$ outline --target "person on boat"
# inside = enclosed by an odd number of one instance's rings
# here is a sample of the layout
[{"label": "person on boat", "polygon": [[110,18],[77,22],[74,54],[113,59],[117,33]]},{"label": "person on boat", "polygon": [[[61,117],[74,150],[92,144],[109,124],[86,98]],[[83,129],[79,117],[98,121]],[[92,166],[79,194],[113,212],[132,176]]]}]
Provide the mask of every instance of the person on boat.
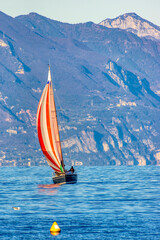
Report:
[{"label": "person on boat", "polygon": [[65,170],[65,173],[68,174],[73,174],[75,171],[73,167],[73,165],[69,170]]},{"label": "person on boat", "polygon": [[73,166],[72,166],[69,171],[73,174],[75,170],[74,170]]}]

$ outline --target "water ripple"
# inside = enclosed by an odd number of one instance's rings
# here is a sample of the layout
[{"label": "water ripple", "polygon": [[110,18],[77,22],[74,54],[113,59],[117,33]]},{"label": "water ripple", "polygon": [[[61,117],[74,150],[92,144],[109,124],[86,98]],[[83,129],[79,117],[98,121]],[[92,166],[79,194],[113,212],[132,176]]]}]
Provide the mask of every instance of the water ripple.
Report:
[{"label": "water ripple", "polygon": [[[77,184],[71,185],[64,185],[58,186],[53,184],[51,177],[52,173],[49,167],[38,167],[24,168],[20,167],[10,168],[1,167],[0,170],[0,231],[0,239],[7,240],[17,240],[22,239],[26,240],[35,239],[70,239],[74,240],[97,239],[138,239],[160,239],[160,217],[159,213],[160,207],[160,172],[159,167],[152,166],[148,167],[81,167],[77,168],[78,174],[78,180]],[[57,221],[61,229],[61,233],[55,237],[50,234],[50,227],[54,221]],[[20,210],[14,211],[12,207],[20,207]]]}]

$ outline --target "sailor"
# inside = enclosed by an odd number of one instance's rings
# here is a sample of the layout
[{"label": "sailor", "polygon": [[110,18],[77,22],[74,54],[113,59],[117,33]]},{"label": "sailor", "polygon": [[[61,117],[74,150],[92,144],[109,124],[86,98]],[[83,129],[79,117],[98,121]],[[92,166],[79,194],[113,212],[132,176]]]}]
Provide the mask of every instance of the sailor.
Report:
[{"label": "sailor", "polygon": [[73,174],[75,170],[74,171],[73,165],[70,169],[71,173]]},{"label": "sailor", "polygon": [[73,165],[69,170],[65,170],[65,173],[71,175],[69,174],[73,174],[75,170],[74,171]]}]

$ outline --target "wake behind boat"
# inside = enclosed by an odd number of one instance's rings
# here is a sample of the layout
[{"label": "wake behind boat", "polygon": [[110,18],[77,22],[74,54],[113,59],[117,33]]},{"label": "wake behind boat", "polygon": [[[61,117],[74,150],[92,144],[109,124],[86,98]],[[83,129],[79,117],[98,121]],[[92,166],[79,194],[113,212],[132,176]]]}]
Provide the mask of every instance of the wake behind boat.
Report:
[{"label": "wake behind boat", "polygon": [[55,103],[51,76],[50,67],[49,65],[48,76],[48,80],[40,99],[37,111],[37,125],[38,137],[41,148],[43,153],[46,158],[48,165],[54,170],[55,174],[56,175],[52,177],[54,183],[56,184],[65,183],[76,183],[77,181],[77,175],[74,171],[73,167],[68,171],[65,170],[61,146],[57,116]]}]

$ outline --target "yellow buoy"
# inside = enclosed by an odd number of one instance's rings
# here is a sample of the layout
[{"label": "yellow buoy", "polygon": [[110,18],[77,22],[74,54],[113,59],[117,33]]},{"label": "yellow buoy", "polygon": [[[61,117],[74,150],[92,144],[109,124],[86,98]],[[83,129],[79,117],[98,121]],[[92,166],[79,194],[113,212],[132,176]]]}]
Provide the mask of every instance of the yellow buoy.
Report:
[{"label": "yellow buoy", "polygon": [[54,222],[51,227],[50,230],[51,234],[54,235],[58,235],[61,230],[58,225],[57,222]]}]

